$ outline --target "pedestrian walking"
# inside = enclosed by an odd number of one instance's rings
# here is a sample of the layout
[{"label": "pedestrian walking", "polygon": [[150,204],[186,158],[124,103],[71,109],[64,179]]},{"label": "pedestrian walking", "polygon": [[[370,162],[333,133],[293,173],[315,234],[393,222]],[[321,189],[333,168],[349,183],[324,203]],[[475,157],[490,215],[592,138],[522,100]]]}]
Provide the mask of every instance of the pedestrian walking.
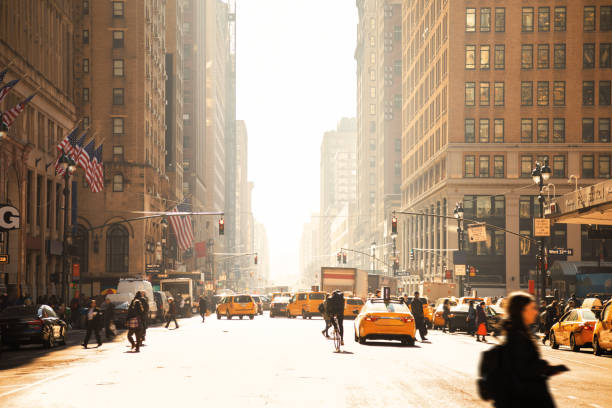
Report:
[{"label": "pedestrian walking", "polygon": [[[322,330],[322,334],[327,338],[329,338],[328,330],[332,327],[331,318],[327,310],[326,306],[327,302],[325,301],[320,304],[319,303],[318,309],[322,316],[325,322],[325,328],[326,329]],[[327,295],[326,300],[330,297],[328,296]]]},{"label": "pedestrian walking", "polygon": [[544,336],[542,339],[542,343],[545,344],[548,339],[550,335],[550,331],[552,327],[555,323],[557,319],[558,315],[558,304],[556,300],[553,300],[546,308],[545,313]]},{"label": "pedestrian walking", "polygon": [[451,313],[450,312],[450,301],[449,299],[445,299],[443,305],[443,313],[442,315],[444,322],[443,332],[447,332],[446,331],[448,327],[449,334],[452,330],[452,324],[450,318]]},{"label": "pedestrian walking", "polygon": [[126,325],[128,329],[127,338],[135,352],[139,352],[142,342],[142,327],[144,315],[144,309],[141,292],[137,292],[136,296],[131,302],[128,311]]},{"label": "pedestrian walking", "polygon": [[[482,302],[476,306],[476,325],[477,329],[476,334],[476,341],[481,342],[479,341],[486,342],[486,336],[488,333],[486,311],[486,307],[484,302]],[[479,338],[482,337],[482,340]]]},{"label": "pedestrian walking", "polygon": [[467,319],[467,331],[470,336],[474,336],[475,332],[476,322],[476,311],[474,307],[474,301],[470,299],[469,303]]},{"label": "pedestrian walking", "polygon": [[411,312],[415,320],[415,326],[418,331],[422,341],[427,340],[426,336],[427,332],[427,328],[425,326],[425,321],[424,316],[423,305],[422,301],[419,296],[419,292],[417,290],[414,294],[414,297],[410,305]]},{"label": "pedestrian walking", "polygon": [[110,299],[111,298],[106,297],[104,302],[103,311],[104,322],[105,334],[107,340],[114,338],[116,334],[116,330],[114,322],[115,316],[114,306]]},{"label": "pedestrian walking", "polygon": [[202,324],[203,322],[204,324],[207,311],[207,300],[205,296],[203,295],[201,295],[199,299],[199,304],[198,306],[199,312],[202,318]]},{"label": "pedestrian walking", "polygon": [[177,305],[173,298],[169,298],[168,300],[169,304],[169,309],[167,323],[165,327],[169,328],[170,323],[173,321],[175,324],[175,329],[178,329],[179,327],[178,323],[176,319],[177,313]]},{"label": "pedestrian walking", "polygon": [[146,337],[146,331],[148,327],[149,319],[149,301],[145,291],[140,291],[140,300],[142,304],[143,308],[143,313],[141,325],[141,341],[144,342]]},{"label": "pedestrian walking", "polygon": [[530,294],[522,292],[515,292],[510,295],[507,307],[508,318],[504,323],[506,338],[503,344],[485,352],[481,364],[481,380],[479,380],[479,389],[481,396],[492,399],[496,408],[523,408],[527,407],[542,408],[554,408],[555,404],[548,388],[547,381],[549,377],[567,371],[567,367],[563,365],[552,366],[546,361],[542,359],[528,328],[535,323],[538,316],[538,308],[533,298]]},{"label": "pedestrian walking", "polygon": [[92,332],[94,333],[99,347],[102,345],[100,334],[100,321],[101,313],[100,309],[96,305],[96,301],[92,299],[88,308],[86,318],[86,335],[83,342],[82,346],[87,350],[88,345]]}]

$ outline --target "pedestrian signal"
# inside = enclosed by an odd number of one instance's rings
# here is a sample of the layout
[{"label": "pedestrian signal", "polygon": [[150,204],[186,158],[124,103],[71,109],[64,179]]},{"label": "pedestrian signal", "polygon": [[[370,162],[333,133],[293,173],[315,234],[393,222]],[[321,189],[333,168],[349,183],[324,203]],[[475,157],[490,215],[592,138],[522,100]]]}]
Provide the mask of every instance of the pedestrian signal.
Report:
[{"label": "pedestrian signal", "polygon": [[410,249],[410,259],[411,261],[415,259],[414,250],[415,249]]},{"label": "pedestrian signal", "polygon": [[475,277],[477,272],[476,268],[474,266],[470,266],[469,273],[470,273],[470,277]]},{"label": "pedestrian signal", "polygon": [[337,255],[337,262],[340,264],[342,261],[342,254],[339,252]]},{"label": "pedestrian signal", "polygon": [[397,221],[398,223],[397,217],[394,216],[392,219],[392,234],[395,235],[397,234]]},{"label": "pedestrian signal", "polygon": [[343,252],[342,257],[342,263],[345,264],[347,263],[347,256],[346,252]]},{"label": "pedestrian signal", "polygon": [[254,260],[254,264],[257,265],[258,263],[258,255],[255,255]]},{"label": "pedestrian signal", "polygon": [[224,235],[224,220],[222,217],[219,221],[219,235]]}]

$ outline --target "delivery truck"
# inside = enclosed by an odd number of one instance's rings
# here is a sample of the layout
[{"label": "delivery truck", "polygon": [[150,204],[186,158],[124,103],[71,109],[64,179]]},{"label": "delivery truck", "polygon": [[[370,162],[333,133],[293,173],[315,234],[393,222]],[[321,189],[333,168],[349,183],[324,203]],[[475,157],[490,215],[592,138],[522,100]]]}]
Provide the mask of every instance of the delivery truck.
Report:
[{"label": "delivery truck", "polygon": [[455,283],[431,282],[423,282],[419,285],[420,287],[419,291],[421,296],[427,298],[430,303],[434,303],[437,299],[442,298],[449,297],[458,296],[458,285]]},{"label": "delivery truck", "polygon": [[359,297],[365,300],[368,292],[368,275],[366,271],[361,270],[354,268],[330,267],[321,267],[321,291],[329,293],[333,292],[335,290],[340,290],[348,293],[354,296]]}]

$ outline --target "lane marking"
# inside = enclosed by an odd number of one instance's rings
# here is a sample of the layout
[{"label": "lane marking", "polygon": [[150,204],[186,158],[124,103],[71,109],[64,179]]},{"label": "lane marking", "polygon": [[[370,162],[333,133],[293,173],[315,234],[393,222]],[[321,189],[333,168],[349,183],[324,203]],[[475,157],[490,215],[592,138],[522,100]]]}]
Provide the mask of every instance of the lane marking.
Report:
[{"label": "lane marking", "polygon": [[0,394],[0,398],[1,398],[8,395],[19,392],[37,385],[57,378],[65,376],[72,372],[73,371],[65,371],[67,372],[57,374],[53,376],[47,377],[43,379],[23,386],[14,390],[8,391],[4,393]]},{"label": "lane marking", "polygon": [[577,397],[570,395],[568,395],[567,398],[569,399],[576,400],[577,398]]},{"label": "lane marking", "polygon": [[604,408],[599,405],[594,403],[593,403],[589,404],[592,406],[590,407],[597,408]]}]

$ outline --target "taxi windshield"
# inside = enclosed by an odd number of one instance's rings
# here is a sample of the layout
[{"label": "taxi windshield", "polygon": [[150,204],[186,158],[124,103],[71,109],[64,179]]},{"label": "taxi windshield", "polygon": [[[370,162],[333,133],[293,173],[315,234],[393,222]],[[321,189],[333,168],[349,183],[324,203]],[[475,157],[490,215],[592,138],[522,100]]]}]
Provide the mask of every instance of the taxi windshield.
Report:
[{"label": "taxi windshield", "polygon": [[234,303],[248,303],[252,301],[251,297],[249,296],[237,296],[235,297],[234,298]]},{"label": "taxi windshield", "polygon": [[402,313],[409,313],[409,309],[405,304],[395,303],[391,303],[377,302],[375,303],[370,303],[368,310],[372,312],[381,312]]},{"label": "taxi windshield", "polygon": [[325,298],[325,294],[321,293],[312,293],[314,294],[310,294],[309,298],[312,300],[324,300]]},{"label": "taxi windshield", "polygon": [[593,320],[597,320],[597,318],[594,312],[590,310],[584,310],[580,313],[582,314],[582,319],[586,321]]},{"label": "taxi windshield", "polygon": [[364,302],[360,299],[347,299],[347,304],[350,305],[362,305],[363,303]]}]

